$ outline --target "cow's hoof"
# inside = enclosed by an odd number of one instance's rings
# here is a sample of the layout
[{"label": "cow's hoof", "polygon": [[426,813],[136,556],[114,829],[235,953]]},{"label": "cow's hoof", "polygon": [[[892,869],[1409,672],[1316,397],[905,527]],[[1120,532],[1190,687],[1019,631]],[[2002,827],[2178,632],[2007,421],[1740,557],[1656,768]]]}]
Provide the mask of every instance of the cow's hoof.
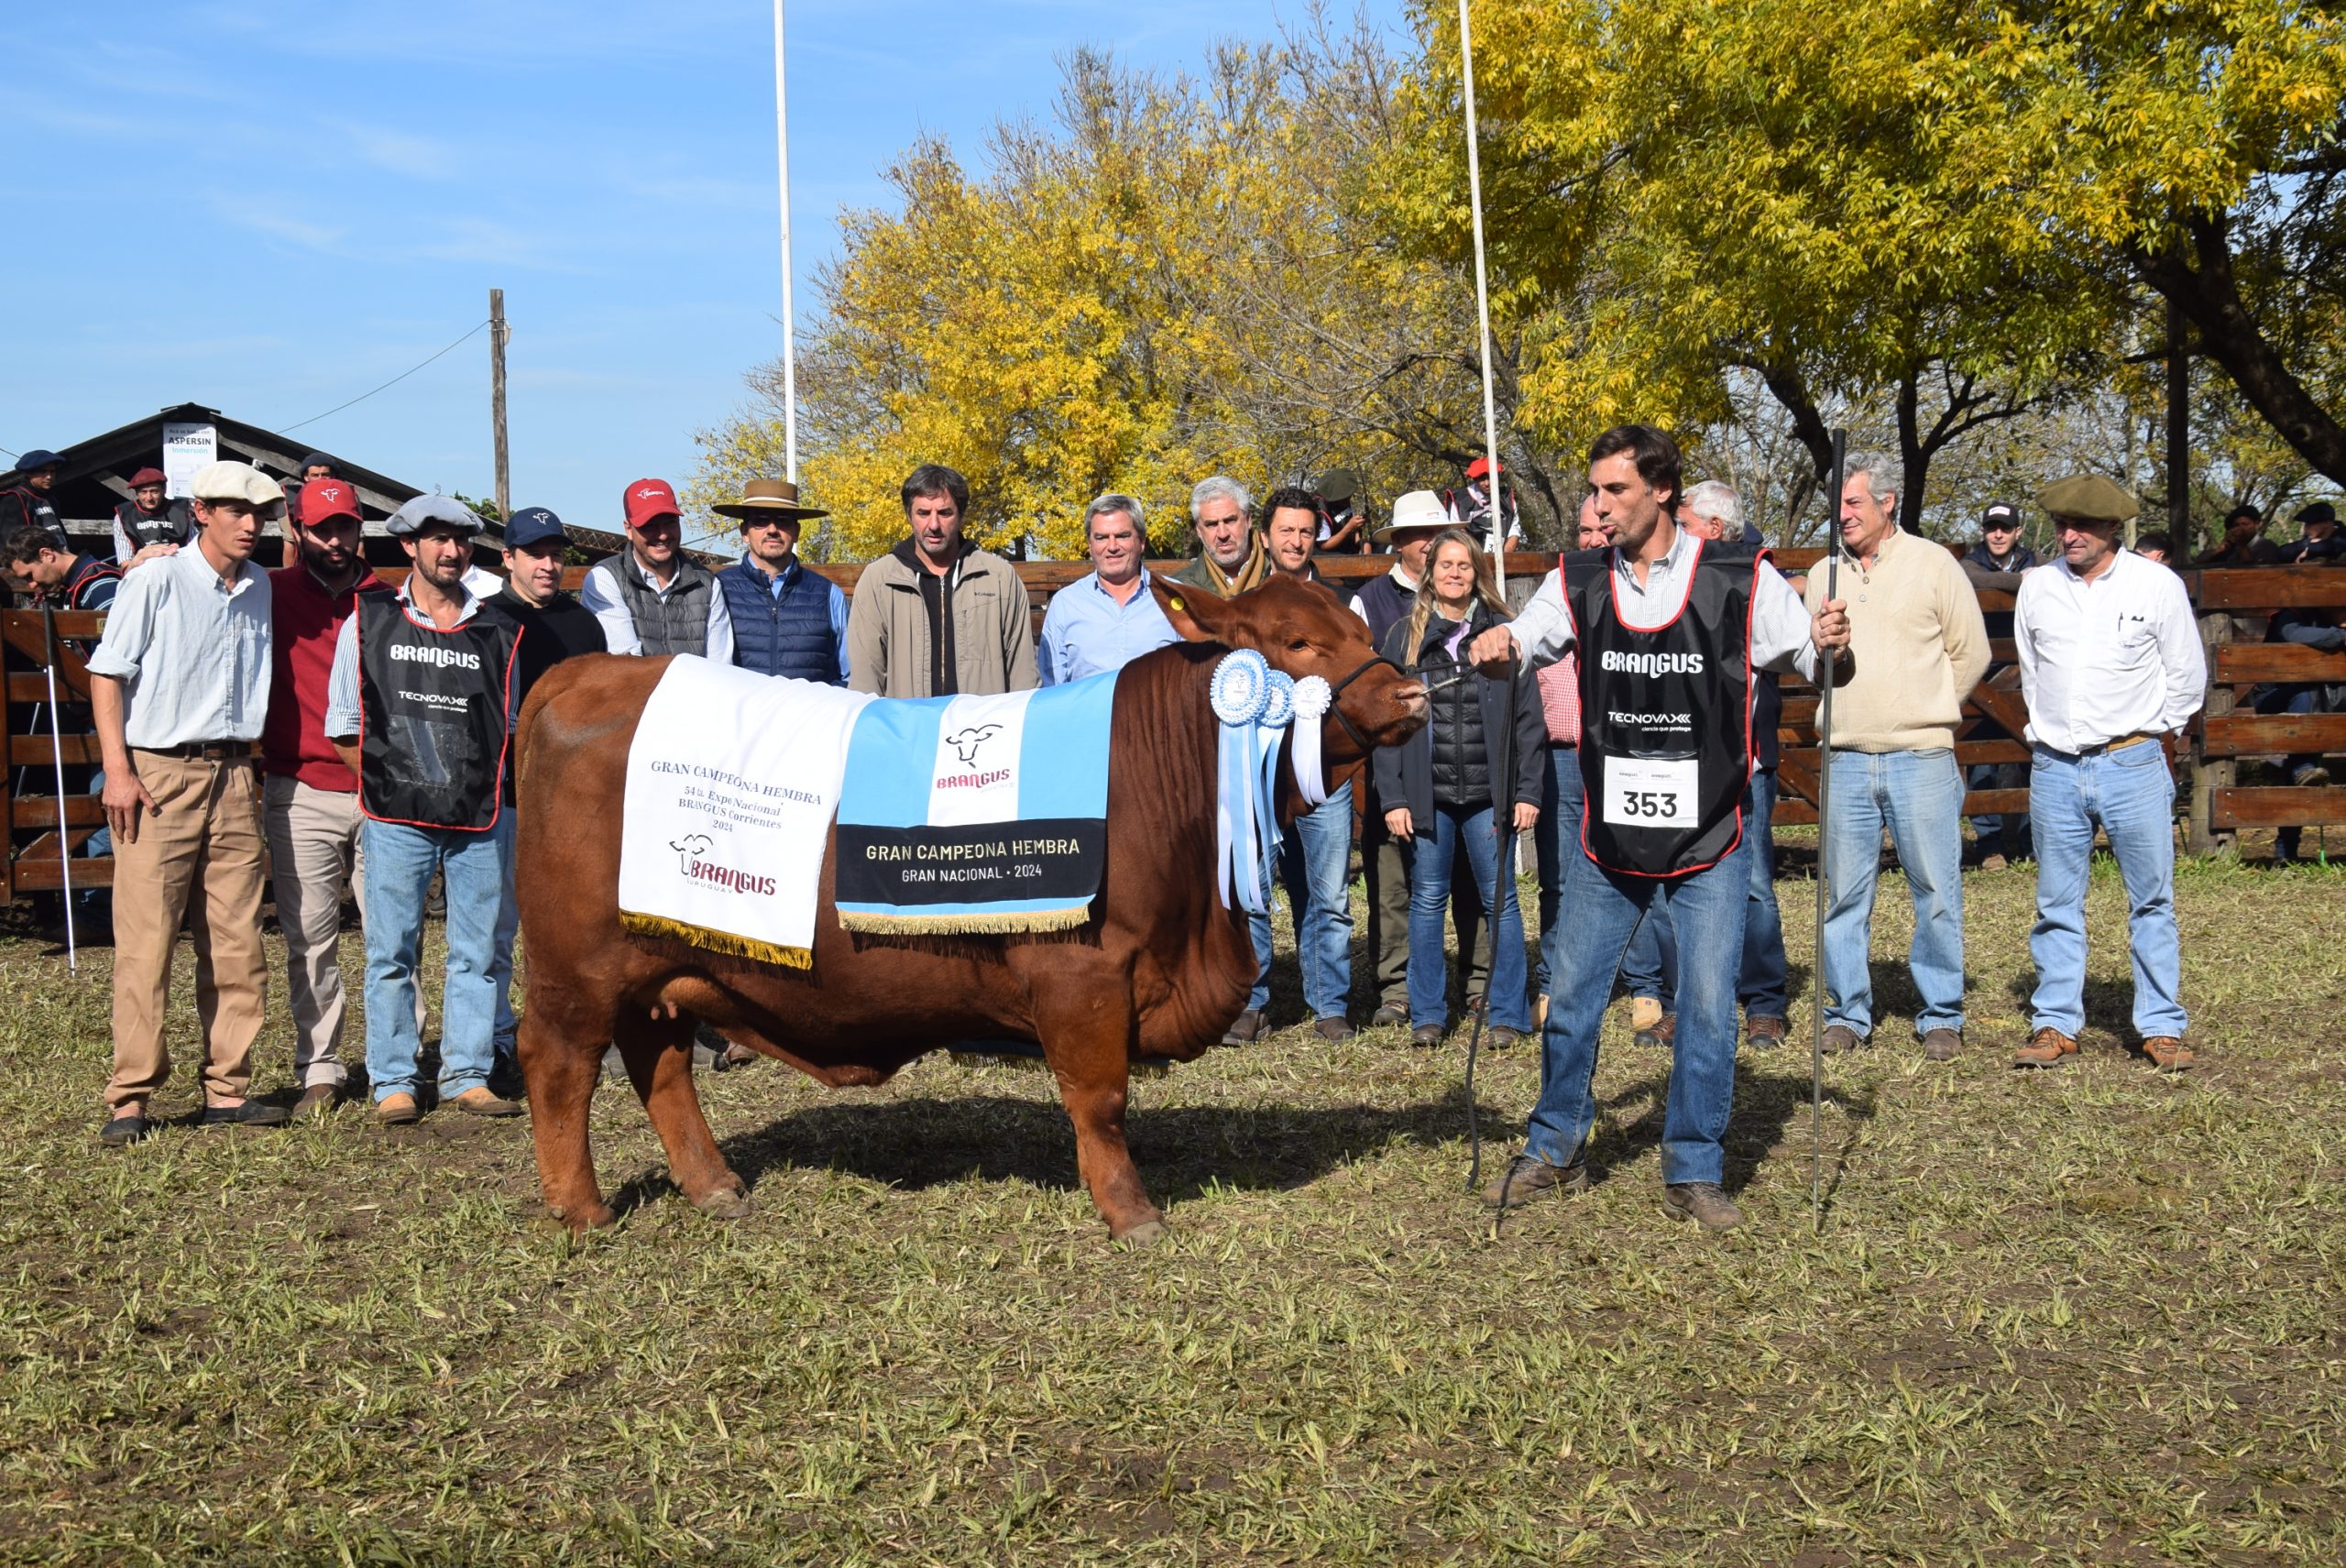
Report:
[{"label": "cow's hoof", "polygon": [[568,1206],[549,1206],[549,1216],[576,1234],[608,1226],[616,1221],[616,1212],[599,1201],[591,1204]]},{"label": "cow's hoof", "polygon": [[738,1220],[749,1217],[753,1212],[753,1204],[747,1191],[737,1186],[720,1186],[694,1199],[695,1206],[702,1212],[720,1220]]},{"label": "cow's hoof", "polygon": [[1161,1217],[1154,1217],[1131,1227],[1114,1238],[1117,1245],[1128,1250],[1140,1250],[1150,1246],[1167,1238],[1170,1234],[1169,1228]]}]

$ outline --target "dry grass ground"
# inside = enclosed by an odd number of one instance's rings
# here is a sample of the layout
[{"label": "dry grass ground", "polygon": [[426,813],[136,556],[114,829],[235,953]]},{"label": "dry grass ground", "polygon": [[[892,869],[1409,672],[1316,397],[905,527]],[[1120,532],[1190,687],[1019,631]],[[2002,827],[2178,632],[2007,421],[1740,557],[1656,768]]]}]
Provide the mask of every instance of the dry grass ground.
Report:
[{"label": "dry grass ground", "polygon": [[[631,1201],[621,1224],[579,1244],[537,1224],[527,1127],[441,1116],[388,1134],[355,1112],[279,1134],[170,1128],[146,1147],[104,1154],[93,1138],[107,1048],[106,952],[90,954],[80,981],[28,938],[0,945],[0,1559],[12,1562],[630,1563],[2334,1563],[2345,1559],[2346,1229],[2346,877],[2198,864],[2181,876],[2187,986],[2206,1070],[2167,1080],[2123,1054],[2122,901],[2107,866],[2093,888],[2092,1031],[2076,1068],[2023,1078],[2005,1066],[2025,1026],[2027,869],[1968,879],[1972,1044],[1951,1066],[1924,1065],[1891,1018],[1880,1050],[1828,1065],[1826,1226],[1810,1232],[1806,1050],[1745,1058],[1732,1148],[1749,1228],[1714,1242],[1661,1214],[1654,1161],[1665,1060],[1610,1039],[1595,1190],[1493,1226],[1465,1198],[1462,1048],[1414,1053],[1393,1029],[1330,1049],[1300,1028],[1138,1085],[1135,1153],[1178,1233],[1144,1255],[1112,1250],[1073,1177],[1071,1136],[1041,1074],[929,1059],[879,1092],[828,1093],[769,1063],[704,1082],[713,1122],[756,1192],[754,1218],[718,1224],[673,1199],[641,1110],[608,1085],[597,1106],[601,1169]],[[1481,1091],[1486,1146],[1505,1154],[1537,1090],[1535,1058],[1488,1059]],[[1890,1007],[1905,1013],[1903,883],[1889,879],[1876,939]],[[1810,884],[1785,883],[1787,925],[1805,990]],[[269,1034],[264,1086],[285,1082],[283,1018]],[[192,1109],[183,1069],[163,1110]]]}]

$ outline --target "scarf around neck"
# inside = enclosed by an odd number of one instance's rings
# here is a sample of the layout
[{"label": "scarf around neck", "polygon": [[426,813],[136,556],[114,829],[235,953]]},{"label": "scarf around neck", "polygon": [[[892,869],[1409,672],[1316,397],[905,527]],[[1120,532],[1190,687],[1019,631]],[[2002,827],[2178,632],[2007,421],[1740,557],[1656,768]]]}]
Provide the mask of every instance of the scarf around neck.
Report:
[{"label": "scarf around neck", "polygon": [[1270,575],[1271,564],[1260,532],[1249,532],[1250,550],[1247,557],[1235,573],[1226,573],[1208,552],[1200,554],[1214,589],[1221,598],[1229,598],[1260,586]]}]

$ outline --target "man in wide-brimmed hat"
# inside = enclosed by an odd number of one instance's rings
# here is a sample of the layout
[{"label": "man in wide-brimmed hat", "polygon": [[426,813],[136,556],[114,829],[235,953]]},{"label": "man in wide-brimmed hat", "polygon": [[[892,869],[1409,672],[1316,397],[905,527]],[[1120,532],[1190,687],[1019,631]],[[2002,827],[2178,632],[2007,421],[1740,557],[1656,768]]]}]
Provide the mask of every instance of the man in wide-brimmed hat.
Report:
[{"label": "man in wide-brimmed hat", "polygon": [[795,483],[762,478],[747,481],[738,500],[714,505],[713,511],[740,521],[744,548],[740,561],[716,576],[733,630],[733,663],[771,675],[844,685],[848,674],[846,595],[830,580],[807,569],[795,552],[805,521],[829,515],[825,510],[802,503]]}]

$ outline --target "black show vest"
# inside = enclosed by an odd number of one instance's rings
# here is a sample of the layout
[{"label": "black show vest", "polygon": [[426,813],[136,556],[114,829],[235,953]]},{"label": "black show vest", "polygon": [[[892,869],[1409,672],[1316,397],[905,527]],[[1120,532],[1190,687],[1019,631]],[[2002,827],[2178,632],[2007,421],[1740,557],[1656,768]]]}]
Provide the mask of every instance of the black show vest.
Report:
[{"label": "black show vest", "polygon": [[412,826],[484,832],[497,822],[507,746],[507,695],[521,628],[492,603],[483,603],[468,621],[444,631],[412,618],[398,596],[386,593],[356,596],[362,728],[360,780],[361,809],[373,819]]},{"label": "black show vest", "polygon": [[1572,554],[1562,560],[1564,591],[1578,634],[1583,737],[1579,751],[1585,789],[1583,847],[1598,864],[1627,874],[1668,878],[1705,869],[1734,850],[1743,831],[1740,806],[1749,773],[1750,613],[1760,552],[1709,553],[1700,540],[1688,541],[1695,552],[1686,599],[1671,621],[1648,630],[1628,626],[1617,612],[1611,549]]}]

